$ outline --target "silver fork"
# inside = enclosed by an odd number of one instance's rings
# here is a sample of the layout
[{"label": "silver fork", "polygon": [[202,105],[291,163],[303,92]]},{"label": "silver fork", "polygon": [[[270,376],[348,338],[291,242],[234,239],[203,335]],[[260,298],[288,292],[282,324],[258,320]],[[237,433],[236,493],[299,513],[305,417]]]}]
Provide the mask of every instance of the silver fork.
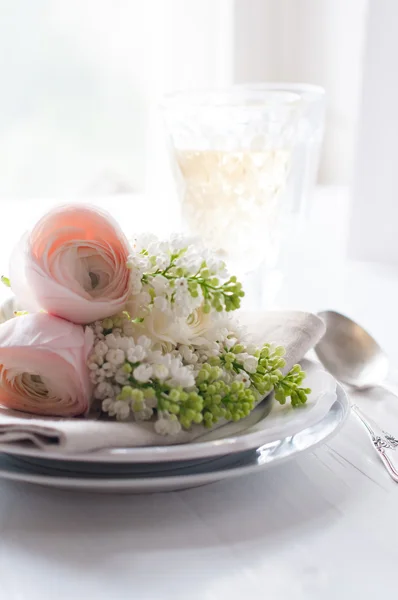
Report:
[{"label": "silver fork", "polygon": [[398,466],[395,466],[393,458],[395,458],[397,463],[397,458],[394,454],[398,446],[398,439],[387,432],[381,429],[372,421],[372,425],[369,419],[363,414],[356,404],[352,404],[351,407],[353,411],[366,429],[374,447],[389,474],[394,481],[398,483]]}]

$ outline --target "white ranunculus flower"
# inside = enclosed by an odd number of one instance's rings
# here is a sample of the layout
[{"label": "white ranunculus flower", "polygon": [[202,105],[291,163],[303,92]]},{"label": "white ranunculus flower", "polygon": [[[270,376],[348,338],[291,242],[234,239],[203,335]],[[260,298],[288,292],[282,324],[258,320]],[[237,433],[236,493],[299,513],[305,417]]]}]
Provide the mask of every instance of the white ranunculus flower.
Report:
[{"label": "white ranunculus flower", "polygon": [[150,311],[145,315],[144,320],[141,324],[136,326],[155,343],[160,343],[163,349],[170,349],[178,344],[201,346],[207,346],[217,341],[224,339],[228,332],[226,328],[227,321],[217,315],[204,313],[202,308],[195,309],[187,319],[183,318],[178,318],[153,306]]},{"label": "white ranunculus flower", "polygon": [[169,304],[166,298],[162,296],[157,296],[154,300],[154,304],[155,308],[163,312],[167,312],[169,308]]},{"label": "white ranunculus flower", "polygon": [[197,346],[210,344],[224,339],[228,332],[227,327],[227,319],[219,316],[218,314],[204,312],[202,307],[194,310],[185,322],[184,335],[186,341],[181,343],[192,344]]},{"label": "white ranunculus flower", "polygon": [[144,320],[140,326],[142,332],[150,338],[154,343],[158,342],[162,344],[169,343],[175,345],[178,343],[178,327],[175,319],[163,311],[153,306],[152,309],[147,315],[146,313]]}]

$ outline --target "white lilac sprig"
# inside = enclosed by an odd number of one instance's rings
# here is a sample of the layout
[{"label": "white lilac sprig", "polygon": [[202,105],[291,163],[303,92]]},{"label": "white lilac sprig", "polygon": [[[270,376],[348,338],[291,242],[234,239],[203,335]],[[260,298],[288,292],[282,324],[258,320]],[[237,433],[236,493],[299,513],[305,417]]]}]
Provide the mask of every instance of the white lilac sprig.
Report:
[{"label": "white lilac sprig", "polygon": [[128,266],[131,270],[132,312],[136,318],[143,318],[152,307],[178,318],[188,318],[191,313],[200,307],[205,314],[214,311],[219,313],[232,311],[240,307],[241,299],[244,295],[241,285],[234,276],[228,277],[224,262],[217,259],[202,246],[192,240],[179,236],[170,239],[168,242],[160,241],[153,237],[136,240],[128,260]]},{"label": "white lilac sprig", "polygon": [[94,397],[101,402],[103,412],[119,420],[152,420],[157,433],[175,435],[182,429],[189,429],[196,423],[210,428],[221,419],[237,421],[247,416],[261,399],[273,390],[278,401],[283,404],[289,397],[293,406],[304,404],[310,389],[300,387],[305,375],[297,364],[285,376],[281,370],[285,366],[282,347],[273,348],[269,343],[258,349],[238,342],[234,333],[229,333],[217,342],[210,342],[207,347],[179,345],[167,353],[149,338],[143,335],[137,336],[133,330],[137,327],[125,314],[91,325],[95,335],[94,348],[88,363],[94,385]]}]

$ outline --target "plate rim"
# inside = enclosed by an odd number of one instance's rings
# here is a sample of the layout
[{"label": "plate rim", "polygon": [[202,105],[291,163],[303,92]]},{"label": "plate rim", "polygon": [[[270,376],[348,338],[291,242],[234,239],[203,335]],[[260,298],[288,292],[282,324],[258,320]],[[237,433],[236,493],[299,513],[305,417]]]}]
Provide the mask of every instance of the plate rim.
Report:
[{"label": "plate rim", "polygon": [[[84,452],[65,454],[60,449],[52,451],[48,449],[44,450],[33,446],[24,447],[8,443],[0,443],[0,452],[11,456],[74,462],[117,464],[125,463],[130,464],[167,462],[189,460],[214,457],[255,449],[268,442],[265,439],[267,428],[242,435],[235,435],[215,440],[200,442],[194,442],[156,446],[127,447],[123,448],[107,448]],[[337,380],[333,378],[337,389],[343,389]],[[321,365],[314,363],[319,370],[324,371]],[[302,429],[295,432],[299,433]]]},{"label": "plate rim", "polygon": [[[162,490],[158,488],[180,487],[185,481],[187,488],[197,485],[203,485],[244,475],[248,475],[254,472],[280,464],[312,450],[328,441],[340,431],[350,414],[350,403],[347,393],[341,385],[337,383],[337,398],[327,413],[328,415],[336,403],[340,404],[341,416],[334,428],[326,434],[323,438],[304,448],[297,448],[294,453],[277,457],[261,465],[238,466],[227,469],[207,473],[166,476],[142,479],[126,478],[121,479],[101,477],[87,479],[71,477],[67,475],[65,477],[27,473],[11,472],[0,468],[0,477],[9,480],[42,485],[50,487],[90,492],[103,491],[113,491],[117,493],[121,491],[153,492]],[[302,429],[303,433],[315,425]],[[293,436],[289,436],[278,441],[282,442]],[[320,423],[325,419],[326,415],[318,422]]]}]

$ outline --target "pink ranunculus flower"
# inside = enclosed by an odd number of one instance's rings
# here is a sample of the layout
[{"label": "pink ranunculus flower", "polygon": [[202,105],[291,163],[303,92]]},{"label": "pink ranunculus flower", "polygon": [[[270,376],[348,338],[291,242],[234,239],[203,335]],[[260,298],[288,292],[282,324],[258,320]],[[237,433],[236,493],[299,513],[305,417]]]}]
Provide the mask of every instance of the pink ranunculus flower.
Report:
[{"label": "pink ranunculus flower", "polygon": [[86,324],[115,314],[123,310],[129,293],[130,272],[126,265],[129,253],[129,246],[127,240],[118,225],[111,216],[96,208],[74,205],[54,209],[44,216],[36,225],[31,232],[22,238],[12,254],[10,264],[10,278],[13,291],[19,304],[31,313],[41,309],[75,323]]},{"label": "pink ranunculus flower", "polygon": [[8,408],[39,415],[65,417],[72,417],[87,414],[90,404],[92,387],[86,362],[93,344],[93,330],[83,327],[44,313],[38,313],[16,317],[0,325],[0,404]]}]

